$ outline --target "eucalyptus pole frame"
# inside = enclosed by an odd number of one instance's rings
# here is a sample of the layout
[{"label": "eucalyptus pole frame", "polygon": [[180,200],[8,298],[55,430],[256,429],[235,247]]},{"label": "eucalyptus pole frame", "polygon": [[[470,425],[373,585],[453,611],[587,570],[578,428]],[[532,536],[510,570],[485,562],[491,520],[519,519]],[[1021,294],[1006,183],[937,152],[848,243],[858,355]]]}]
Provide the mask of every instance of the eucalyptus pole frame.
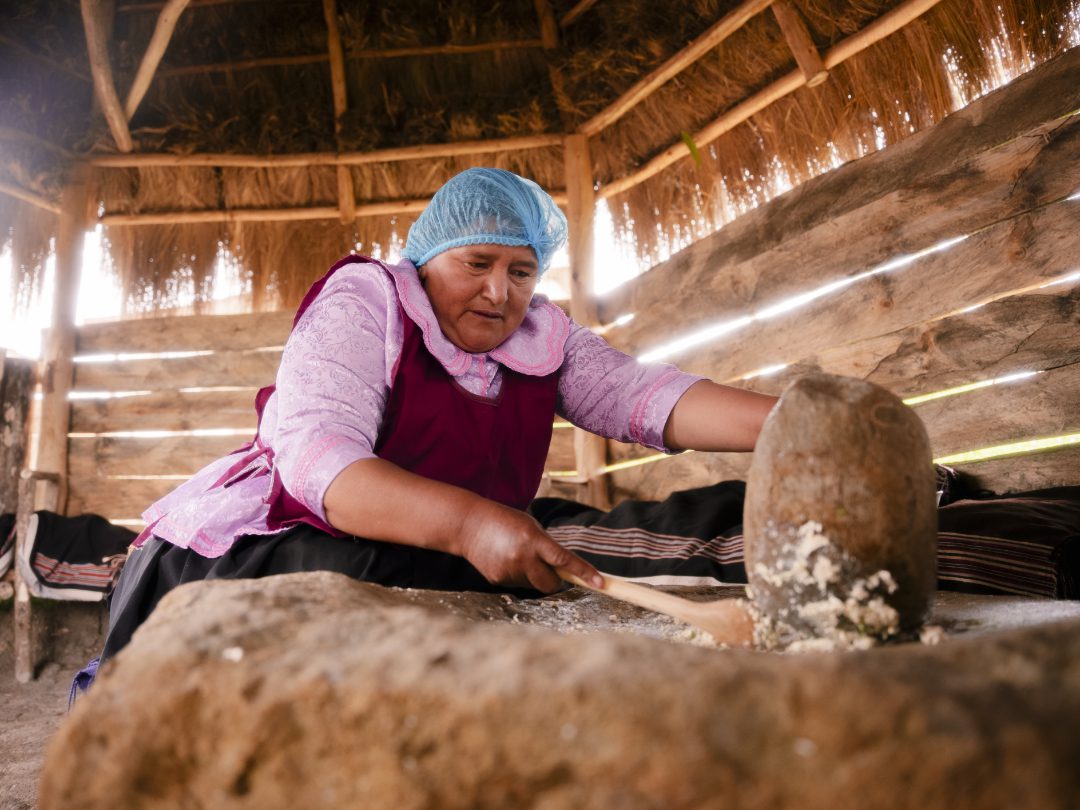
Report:
[{"label": "eucalyptus pole frame", "polygon": [[[596,301],[593,292],[593,279],[594,215],[596,200],[588,139],[586,135],[575,134],[567,136],[564,147],[566,181],[570,263],[570,316],[584,326],[593,328],[599,325]],[[574,433],[575,465],[580,483],[579,500],[601,509],[610,508],[609,478],[602,473],[607,461],[607,439],[576,427]]]},{"label": "eucalyptus pole frame", "polygon": [[[334,110],[334,129],[337,148],[341,152],[342,119],[348,109],[348,99],[344,52],[338,16],[337,4],[336,0],[323,0],[323,9],[327,27],[327,37]],[[347,166],[340,165],[336,167],[340,215],[340,220],[344,225],[353,222],[356,218],[356,205],[355,194],[351,171]]]}]

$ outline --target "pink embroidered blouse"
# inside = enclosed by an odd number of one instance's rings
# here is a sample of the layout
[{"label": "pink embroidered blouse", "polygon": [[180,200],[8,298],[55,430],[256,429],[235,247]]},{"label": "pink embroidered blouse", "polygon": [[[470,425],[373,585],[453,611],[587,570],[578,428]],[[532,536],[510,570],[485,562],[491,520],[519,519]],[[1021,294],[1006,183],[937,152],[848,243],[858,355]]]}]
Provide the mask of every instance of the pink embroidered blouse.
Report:
[{"label": "pink embroidered blouse", "polygon": [[489,352],[473,354],[458,348],[443,335],[413,263],[403,259],[398,265],[354,262],[335,272],[296,325],[285,346],[276,381],[276,390],[267,402],[258,432],[260,446],[217,459],[142,514],[148,525],[136,543],[154,535],[208,557],[222,556],[239,536],[275,533],[267,527],[267,499],[275,465],[288,492],[324,520],[323,496],[333,479],[354,461],[372,457],[403,341],[403,326],[398,303],[421,329],[426,348],[465,390],[484,397],[497,396],[504,366],[527,375],[547,375],[561,367],[556,412],[577,426],[612,439],[637,443],[669,453],[661,437],[671,410],[686,389],[701,378],[662,364],[643,364],[609,346],[602,338],[573,321],[541,295],[534,296],[523,324],[505,342]]}]

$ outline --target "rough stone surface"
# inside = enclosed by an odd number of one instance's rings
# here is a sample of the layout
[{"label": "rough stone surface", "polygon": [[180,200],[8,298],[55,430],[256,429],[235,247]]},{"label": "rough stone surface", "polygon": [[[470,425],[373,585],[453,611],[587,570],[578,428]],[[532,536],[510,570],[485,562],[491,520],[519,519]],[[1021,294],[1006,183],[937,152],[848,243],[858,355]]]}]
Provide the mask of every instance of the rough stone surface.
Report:
[{"label": "rough stone surface", "polygon": [[[537,602],[383,589],[327,573],[190,584],[173,591],[75,709],[50,745],[40,791],[42,810],[57,808],[427,808],[801,808],[1072,808],[1080,801],[1080,620],[947,641],[939,646],[894,645],[861,652],[795,655],[701,648],[631,633],[602,632],[623,625],[615,602],[572,592]],[[562,633],[540,624],[546,613],[560,614],[553,623]]]},{"label": "rough stone surface", "polygon": [[810,597],[795,578],[779,579],[766,575],[790,567],[792,550],[800,545],[800,527],[816,522],[844,559],[835,561],[840,574],[827,590],[845,600],[847,587],[857,579],[871,578],[878,570],[887,570],[897,586],[893,593],[881,588],[881,598],[898,612],[901,630],[915,631],[929,614],[936,582],[936,503],[934,474],[927,432],[918,417],[894,395],[879,386],[857,379],[814,373],[798,379],[787,388],[767,420],[756,447],[748,478],[744,520],[746,565],[755,603],[766,616],[786,615],[792,625],[799,622],[798,607]]}]

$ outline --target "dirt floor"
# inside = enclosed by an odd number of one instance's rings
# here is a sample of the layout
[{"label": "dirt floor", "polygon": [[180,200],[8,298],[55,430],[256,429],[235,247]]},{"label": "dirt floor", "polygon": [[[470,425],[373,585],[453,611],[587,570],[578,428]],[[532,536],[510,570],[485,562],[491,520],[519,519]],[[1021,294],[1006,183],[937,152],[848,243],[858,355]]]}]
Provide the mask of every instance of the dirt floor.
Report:
[{"label": "dirt floor", "polygon": [[12,601],[0,602],[0,810],[32,808],[36,805],[38,775],[42,766],[48,741],[66,714],[69,687],[74,673],[96,654],[102,642],[105,623],[104,607],[98,604],[34,602],[35,649],[40,663],[34,680],[27,684],[17,684],[14,678],[13,659]]},{"label": "dirt floor", "polygon": [[[100,605],[36,602],[36,640],[39,659],[49,662],[40,667],[35,680],[24,685],[14,682],[10,600],[0,606],[0,810],[35,807],[38,780],[48,742],[64,718],[71,679],[75,671],[98,652],[103,639],[105,612]],[[1080,617],[1080,601],[1063,602],[1013,597],[991,597],[939,592],[933,621],[943,627],[948,636],[971,635]],[[544,625],[560,632],[628,631],[682,642],[675,626],[652,614],[623,622],[621,609],[616,605],[599,612],[611,622],[606,626],[586,626],[585,614],[596,617],[597,610],[579,611],[578,603],[598,598],[588,595],[516,602],[513,621]]]}]

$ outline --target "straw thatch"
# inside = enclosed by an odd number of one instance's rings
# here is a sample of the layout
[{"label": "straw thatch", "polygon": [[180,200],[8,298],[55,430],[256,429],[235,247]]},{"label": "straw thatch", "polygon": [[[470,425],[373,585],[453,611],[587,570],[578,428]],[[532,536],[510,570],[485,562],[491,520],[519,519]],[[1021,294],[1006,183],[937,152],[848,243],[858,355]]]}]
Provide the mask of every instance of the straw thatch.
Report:
[{"label": "straw thatch", "polygon": [[[525,0],[482,4],[454,1],[383,4],[337,0],[338,18],[345,52],[348,106],[336,125],[323,5],[315,0],[193,2],[182,15],[148,93],[129,123],[136,153],[273,155],[346,152],[573,131],[737,6],[737,0],[601,1],[560,30],[556,48],[541,48],[540,4]],[[773,15],[766,10],[590,140],[594,178],[602,189],[684,138],[695,153],[609,200],[618,231],[644,261],[653,261],[808,177],[924,129],[1007,74],[1019,72],[1077,43],[1079,0],[945,0],[902,30],[833,69],[827,82],[785,97],[709,144],[695,144],[692,136],[721,114],[797,66]],[[330,262],[349,250],[384,252],[404,237],[413,214],[387,215],[354,219],[107,226],[108,255],[125,291],[129,312],[148,311],[183,300],[210,301],[219,255],[235,258],[254,309],[290,307]],[[56,202],[75,157],[117,150],[93,93],[79,4],[69,0],[6,3],[0,34],[0,181]],[[90,177],[98,214],[338,207],[340,182],[334,165],[263,168],[216,166],[97,168]],[[552,191],[565,188],[562,149],[554,147],[352,165],[347,171],[357,203],[426,198],[454,173],[470,165],[499,165],[532,177]],[[12,245],[24,300],[36,287],[58,216],[0,194],[0,243]],[[161,3],[120,1],[111,20],[110,56],[117,92],[123,102],[154,28]],[[821,53],[901,4],[899,0],[794,0]],[[508,47],[453,53],[393,55],[386,50],[515,43]],[[574,7],[572,0],[551,0],[556,19]],[[248,63],[288,57],[293,64]]]}]

